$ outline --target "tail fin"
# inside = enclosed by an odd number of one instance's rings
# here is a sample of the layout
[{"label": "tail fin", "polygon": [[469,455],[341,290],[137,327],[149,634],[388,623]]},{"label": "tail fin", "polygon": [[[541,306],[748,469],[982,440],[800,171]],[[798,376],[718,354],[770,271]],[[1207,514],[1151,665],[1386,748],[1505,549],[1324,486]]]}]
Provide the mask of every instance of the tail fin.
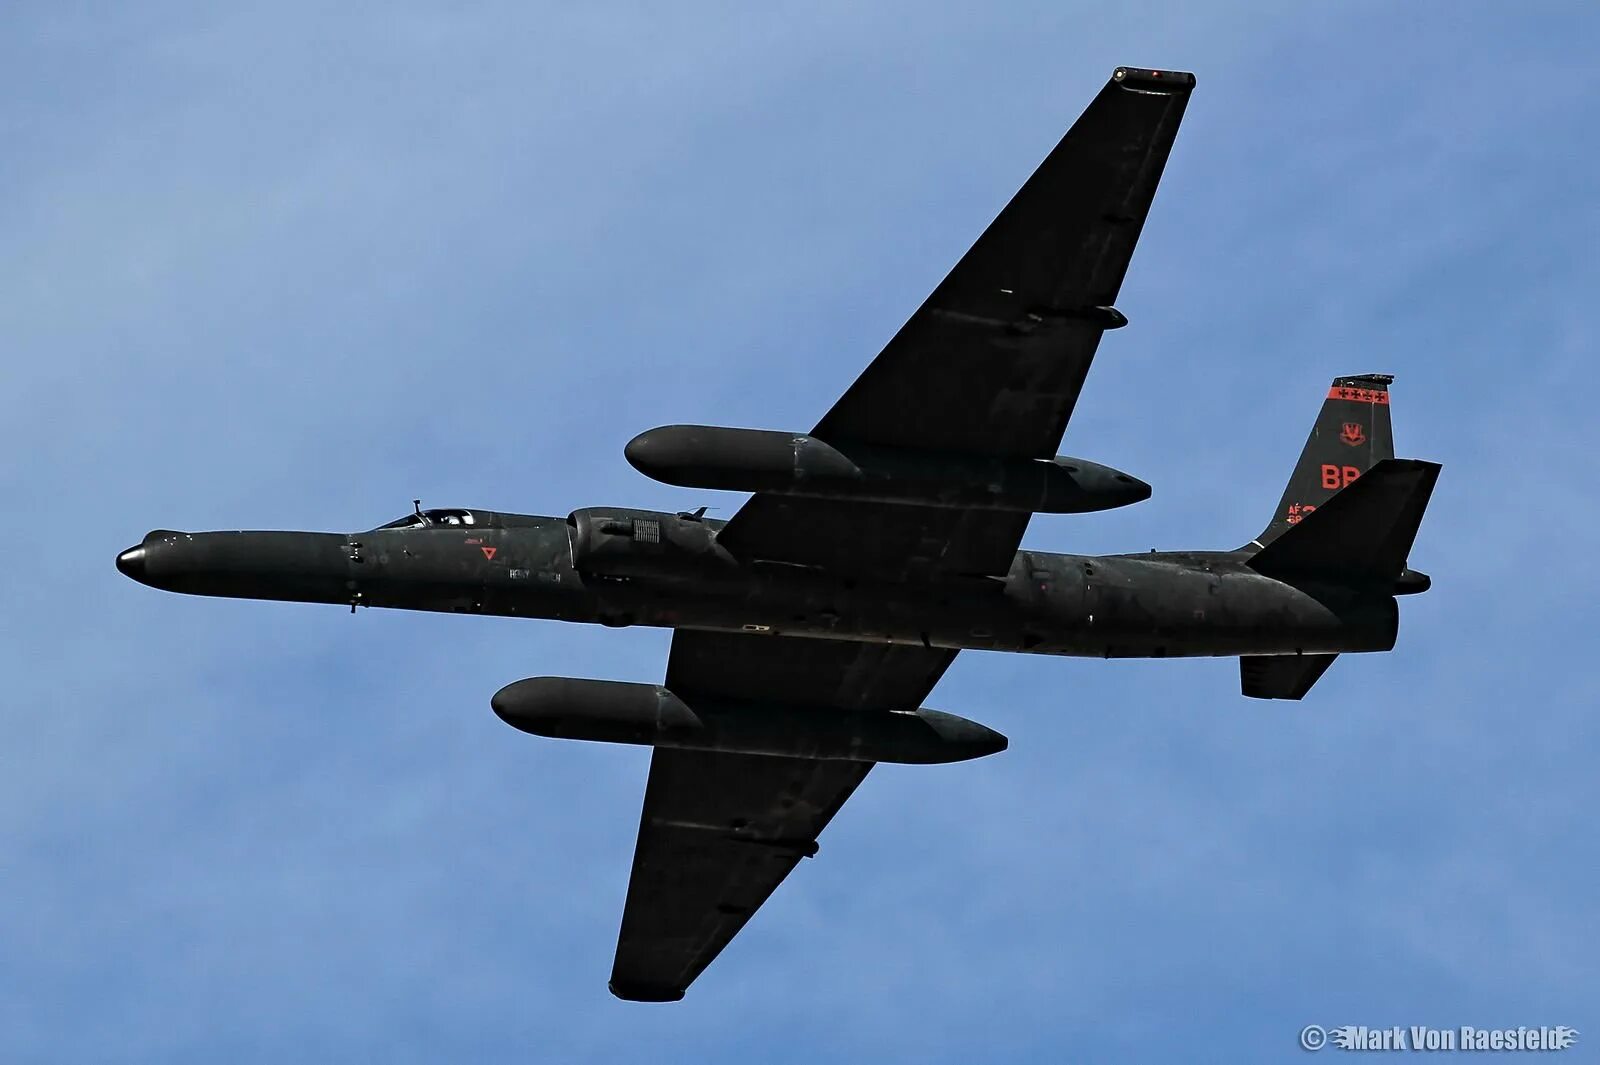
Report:
[{"label": "tail fin", "polygon": [[[1419,460],[1386,458],[1247,560],[1247,565],[1265,575],[1284,580],[1310,579],[1365,586],[1398,594],[1426,590],[1428,577],[1407,569],[1406,561],[1441,466]],[[1257,699],[1302,699],[1337,656],[1333,654],[1243,656],[1240,661],[1242,694]]]},{"label": "tail fin", "polygon": [[1295,655],[1244,656],[1240,660],[1242,694],[1250,698],[1267,699],[1301,700],[1337,657],[1331,653],[1317,654]]},{"label": "tail fin", "polygon": [[1258,572],[1278,578],[1311,577],[1352,584],[1378,585],[1395,592],[1441,466],[1423,460],[1384,458],[1362,476],[1249,559],[1247,564]]},{"label": "tail fin", "polygon": [[1388,389],[1391,375],[1368,374],[1338,377],[1333,382],[1271,523],[1250,545],[1264,548],[1308,515],[1327,503],[1339,490],[1372,468],[1376,463],[1394,456]]}]

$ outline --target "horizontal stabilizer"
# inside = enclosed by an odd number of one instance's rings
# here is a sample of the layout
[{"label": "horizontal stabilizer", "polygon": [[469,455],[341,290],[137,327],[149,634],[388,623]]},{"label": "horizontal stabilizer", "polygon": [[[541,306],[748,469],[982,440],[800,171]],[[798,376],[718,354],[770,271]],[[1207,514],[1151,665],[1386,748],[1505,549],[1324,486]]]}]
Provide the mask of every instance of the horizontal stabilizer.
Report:
[{"label": "horizontal stabilizer", "polygon": [[1249,559],[1248,565],[1264,575],[1285,578],[1297,576],[1326,577],[1349,583],[1379,583],[1392,586],[1400,577],[1441,467],[1423,460],[1390,458],[1379,461]]},{"label": "horizontal stabilizer", "polygon": [[1245,656],[1240,659],[1241,686],[1243,695],[1251,698],[1297,700],[1302,699],[1335,659],[1336,654],[1309,654],[1305,655],[1283,655]]}]

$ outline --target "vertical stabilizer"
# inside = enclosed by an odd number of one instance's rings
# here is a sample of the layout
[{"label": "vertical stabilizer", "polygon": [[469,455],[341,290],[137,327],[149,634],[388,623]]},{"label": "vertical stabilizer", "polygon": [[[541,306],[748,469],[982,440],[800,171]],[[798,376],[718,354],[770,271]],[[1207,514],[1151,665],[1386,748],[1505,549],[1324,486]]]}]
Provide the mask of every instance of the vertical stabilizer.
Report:
[{"label": "vertical stabilizer", "polygon": [[1390,375],[1368,374],[1335,378],[1272,520],[1251,546],[1265,547],[1378,462],[1394,456],[1389,393]]}]

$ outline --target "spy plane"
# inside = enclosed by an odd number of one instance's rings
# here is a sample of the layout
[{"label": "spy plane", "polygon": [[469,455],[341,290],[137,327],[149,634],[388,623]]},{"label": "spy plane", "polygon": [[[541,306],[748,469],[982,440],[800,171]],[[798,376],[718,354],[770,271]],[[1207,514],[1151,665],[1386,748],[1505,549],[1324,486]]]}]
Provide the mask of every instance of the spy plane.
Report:
[{"label": "spy plane", "polygon": [[997,731],[921,705],[961,649],[1093,657],[1237,656],[1244,696],[1300,700],[1340,653],[1390,651],[1397,636],[1397,598],[1431,583],[1406,563],[1440,466],[1394,456],[1388,375],[1335,377],[1275,512],[1243,548],[1087,556],[1018,550],[1031,514],[1093,512],[1146,500],[1151,489],[1133,475],[1056,452],[1103,334],[1128,324],[1114,303],[1195,82],[1189,73],[1122,67],[964,257],[809,433],[679,425],[649,429],[626,445],[626,459],[642,473],[675,486],[754,493],[730,519],[609,507],[580,508],[563,519],[472,509],[415,509],[364,533],[154,531],[115,560],[123,574],[154,587],[191,594],[671,628],[674,634],[663,684],[539,677],[511,682],[492,697],[492,709],[511,726],[536,735],[652,746],[642,817],[609,988],[623,1000],[676,1001],[802,859],[816,855],[819,835],[876,762],[937,763],[977,758],[1006,748]]}]

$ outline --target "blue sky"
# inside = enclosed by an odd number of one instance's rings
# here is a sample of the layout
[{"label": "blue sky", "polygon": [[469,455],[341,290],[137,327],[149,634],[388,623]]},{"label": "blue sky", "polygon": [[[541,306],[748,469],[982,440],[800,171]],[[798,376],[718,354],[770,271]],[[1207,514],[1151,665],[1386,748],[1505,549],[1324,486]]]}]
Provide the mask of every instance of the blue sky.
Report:
[{"label": "blue sky", "polygon": [[[1571,1025],[1600,1042],[1596,621],[1595,254],[1600,18],[1580,4],[1274,5],[1024,4],[600,5],[107,5],[18,4],[0,14],[0,365],[4,371],[4,751],[0,761],[0,1058],[10,1061],[552,1060],[1284,1061],[1304,1024]],[[1124,468],[1154,484],[1152,501],[1111,514],[1036,519],[1027,546],[1081,552],[1238,545],[1264,525],[1330,376],[1392,371],[1398,450],[1446,465],[1412,562],[1436,577],[1430,594],[1406,600],[1395,653],[1342,658],[1302,705],[1242,700],[1233,661],[1101,662],[965,653],[928,701],[1006,731],[1011,750],[972,765],[878,768],[802,867],[679,1005],[640,1007],[605,993],[649,752],[533,739],[498,722],[487,698],[509,680],[548,673],[650,681],[662,675],[667,633],[172,597],[120,578],[111,557],[153,527],[366,529],[425,502],[557,514],[588,504],[736,508],[739,499],[648,483],[620,455],[633,433],[669,421],[808,428],[942,277],[1120,62],[1194,70],[1200,81],[1119,303],[1133,325],[1107,337],[1062,450]]]}]

